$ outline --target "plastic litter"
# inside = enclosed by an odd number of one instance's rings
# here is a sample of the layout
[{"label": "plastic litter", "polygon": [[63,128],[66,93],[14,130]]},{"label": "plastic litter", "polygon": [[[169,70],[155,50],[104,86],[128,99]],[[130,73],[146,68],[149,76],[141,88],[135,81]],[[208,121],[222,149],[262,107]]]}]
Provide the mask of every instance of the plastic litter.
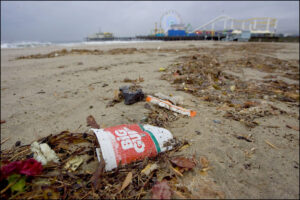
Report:
[{"label": "plastic litter", "polygon": [[194,117],[196,115],[196,111],[190,110],[177,106],[174,105],[168,101],[165,101],[155,97],[149,95],[146,99],[147,102],[152,102],[150,103],[156,104],[160,106],[178,113],[192,117]]},{"label": "plastic litter", "polygon": [[65,169],[66,169],[71,172],[72,171],[76,171],[76,170],[83,162],[83,158],[81,157],[75,156],[77,157],[74,157],[68,161],[65,165]]},{"label": "plastic litter", "polygon": [[141,172],[141,173],[146,175],[147,176],[153,171],[157,169],[158,167],[159,166],[155,163],[153,164],[148,164]]},{"label": "plastic litter", "polygon": [[52,161],[56,163],[59,163],[59,159],[54,151],[50,148],[48,144],[46,143],[39,144],[39,143],[35,141],[31,145],[31,150],[34,154],[34,159],[42,163],[42,165],[46,165],[48,162]]},{"label": "plastic litter", "polygon": [[108,171],[118,167],[119,164],[123,165],[131,163],[137,161],[142,160],[147,157],[154,157],[161,152],[167,151],[172,149],[174,144],[173,140],[173,136],[171,132],[166,129],[150,125],[132,124],[128,125],[125,124],[103,129],[91,129],[95,134],[97,138],[99,147],[96,148],[96,151],[99,162],[104,160],[105,164],[105,170]]},{"label": "plastic litter", "polygon": [[144,98],[144,94],[142,90],[142,89],[138,88],[140,89],[135,89],[132,87],[128,86],[124,86],[119,89],[121,92],[125,100],[124,103],[127,105],[133,104],[139,101],[142,101]]},{"label": "plastic litter", "polygon": [[159,98],[164,100],[168,100],[175,105],[179,105],[181,104],[182,106],[183,102],[183,97],[179,96],[172,96],[172,97],[165,95],[161,93],[155,93],[154,95]]},{"label": "plastic litter", "polygon": [[219,120],[213,120],[214,123],[221,124],[221,121]]}]

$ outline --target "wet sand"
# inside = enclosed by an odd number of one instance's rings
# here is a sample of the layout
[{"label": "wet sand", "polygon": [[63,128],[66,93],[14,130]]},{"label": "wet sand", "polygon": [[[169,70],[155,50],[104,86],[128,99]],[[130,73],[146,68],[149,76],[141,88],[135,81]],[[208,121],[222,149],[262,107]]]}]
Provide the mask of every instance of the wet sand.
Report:
[{"label": "wet sand", "polygon": [[[149,94],[158,92],[185,97],[183,106],[197,111],[196,117],[192,118],[180,117],[178,121],[171,122],[167,128],[179,139],[187,139],[192,145],[178,154],[198,157],[203,156],[207,157],[212,167],[205,176],[197,171],[189,172],[180,180],[192,191],[197,193],[203,185],[203,180],[210,179],[224,192],[226,198],[299,198],[299,131],[286,127],[286,125],[299,127],[299,101],[298,106],[278,101],[270,102],[284,110],[292,115],[275,115],[258,118],[259,125],[250,130],[238,121],[222,117],[224,113],[200,98],[183,91],[179,91],[167,81],[160,78],[163,72],[159,72],[159,68],[168,66],[177,62],[183,56],[188,56],[195,52],[187,49],[202,48],[195,53],[205,54],[205,48],[223,48],[227,45],[240,45],[240,43],[233,43],[193,41],[182,41],[178,42],[163,42],[92,46],[85,46],[67,47],[66,50],[79,49],[99,50],[105,52],[97,55],[83,53],[60,55],[54,57],[33,59],[22,59],[16,60],[17,57],[35,54],[45,54],[63,49],[66,47],[48,47],[13,49],[1,49],[1,120],[6,120],[1,125],[1,142],[9,138],[5,143],[1,145],[1,149],[11,148],[18,140],[23,144],[28,144],[39,138],[52,134],[56,134],[66,130],[73,132],[85,132],[89,130],[86,124],[86,116],[93,115],[102,128],[120,124],[140,122],[149,112],[144,106],[145,102],[141,102],[128,106],[121,102],[112,107],[105,107],[113,97],[115,89],[128,84],[123,82],[124,78],[136,79],[143,76],[144,82],[140,83],[144,92]],[[299,60],[299,43],[271,43],[277,50],[263,53],[284,60]],[[262,79],[266,75],[256,69],[246,69],[242,75],[234,71],[246,80],[255,78]],[[247,135],[251,134],[253,142],[238,139],[233,136],[242,134]],[[137,48],[132,52],[127,52],[122,50],[108,51],[116,48]],[[239,58],[237,54],[232,53],[231,58]],[[288,82],[295,83],[292,79],[286,78]],[[216,123],[212,120],[218,120],[222,123]],[[272,147],[266,141],[272,144],[277,148]]]}]

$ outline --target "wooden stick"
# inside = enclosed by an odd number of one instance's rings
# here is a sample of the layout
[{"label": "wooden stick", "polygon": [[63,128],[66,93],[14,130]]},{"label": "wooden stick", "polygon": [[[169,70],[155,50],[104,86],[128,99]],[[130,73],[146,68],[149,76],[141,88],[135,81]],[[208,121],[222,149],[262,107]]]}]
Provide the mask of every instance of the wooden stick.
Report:
[{"label": "wooden stick", "polygon": [[7,190],[21,179],[21,177],[18,178],[18,179],[13,182],[9,184],[2,190],[1,190],[0,194],[2,194],[7,191]]},{"label": "wooden stick", "polygon": [[87,197],[91,192],[91,191],[87,192],[81,199],[81,200]]},{"label": "wooden stick", "polygon": [[266,139],[265,142],[273,148],[278,149],[280,149],[268,141]]},{"label": "wooden stick", "polygon": [[20,155],[25,152],[31,149],[26,149],[18,153],[10,159],[8,160],[11,161],[12,161],[12,160]]},{"label": "wooden stick", "polygon": [[65,184],[69,186],[71,186],[71,184],[67,183],[57,180],[54,181],[62,184]]},{"label": "wooden stick", "polygon": [[1,142],[1,145],[5,143],[5,142],[11,138],[12,137],[9,137],[5,139]]}]

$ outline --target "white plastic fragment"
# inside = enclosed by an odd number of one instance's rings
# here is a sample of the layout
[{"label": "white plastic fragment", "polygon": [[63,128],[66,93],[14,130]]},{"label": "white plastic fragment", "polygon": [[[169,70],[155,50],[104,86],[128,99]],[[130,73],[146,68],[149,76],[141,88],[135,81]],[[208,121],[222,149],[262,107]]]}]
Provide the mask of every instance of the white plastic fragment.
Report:
[{"label": "white plastic fragment", "polygon": [[164,100],[168,100],[170,101],[175,105],[182,105],[184,100],[182,96],[175,96],[171,97],[163,94],[159,92],[157,93],[154,94],[154,95],[159,98]]},{"label": "white plastic fragment", "polygon": [[140,172],[143,174],[147,175],[147,177],[150,173],[158,168],[158,166],[155,162],[154,164],[149,164]]},{"label": "white plastic fragment", "polygon": [[80,157],[77,156],[73,158],[68,161],[65,165],[65,169],[66,169],[71,172],[72,171],[76,171],[76,169],[83,163],[83,159],[84,158]]},{"label": "white plastic fragment", "polygon": [[59,159],[54,151],[50,148],[48,144],[44,143],[40,144],[36,141],[31,144],[31,150],[34,154],[34,159],[42,163],[42,165],[46,165],[48,162],[52,161],[56,163],[59,163]]}]

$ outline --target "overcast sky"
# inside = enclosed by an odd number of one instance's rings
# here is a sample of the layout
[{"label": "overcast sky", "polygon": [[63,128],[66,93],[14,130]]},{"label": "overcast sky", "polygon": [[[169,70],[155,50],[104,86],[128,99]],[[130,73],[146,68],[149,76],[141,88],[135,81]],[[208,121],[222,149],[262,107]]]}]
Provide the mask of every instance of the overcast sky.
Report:
[{"label": "overcast sky", "polygon": [[26,41],[76,41],[81,40],[88,35],[97,32],[101,26],[101,31],[108,32],[112,32],[117,36],[124,36],[147,35],[154,27],[154,23],[160,21],[160,17],[168,10],[175,10],[180,14],[182,19],[185,24],[189,23],[195,28],[220,15],[227,15],[237,19],[245,19],[253,17],[273,17],[278,19],[278,24],[277,33],[282,33],[299,34],[299,1],[255,1],[251,2],[241,1],[218,1],[212,2],[198,1],[173,1],[155,2],[147,1],[141,2],[131,1],[95,2],[91,1],[85,2],[74,1],[56,2],[52,1],[24,2],[5,2],[1,1],[1,42]]}]

